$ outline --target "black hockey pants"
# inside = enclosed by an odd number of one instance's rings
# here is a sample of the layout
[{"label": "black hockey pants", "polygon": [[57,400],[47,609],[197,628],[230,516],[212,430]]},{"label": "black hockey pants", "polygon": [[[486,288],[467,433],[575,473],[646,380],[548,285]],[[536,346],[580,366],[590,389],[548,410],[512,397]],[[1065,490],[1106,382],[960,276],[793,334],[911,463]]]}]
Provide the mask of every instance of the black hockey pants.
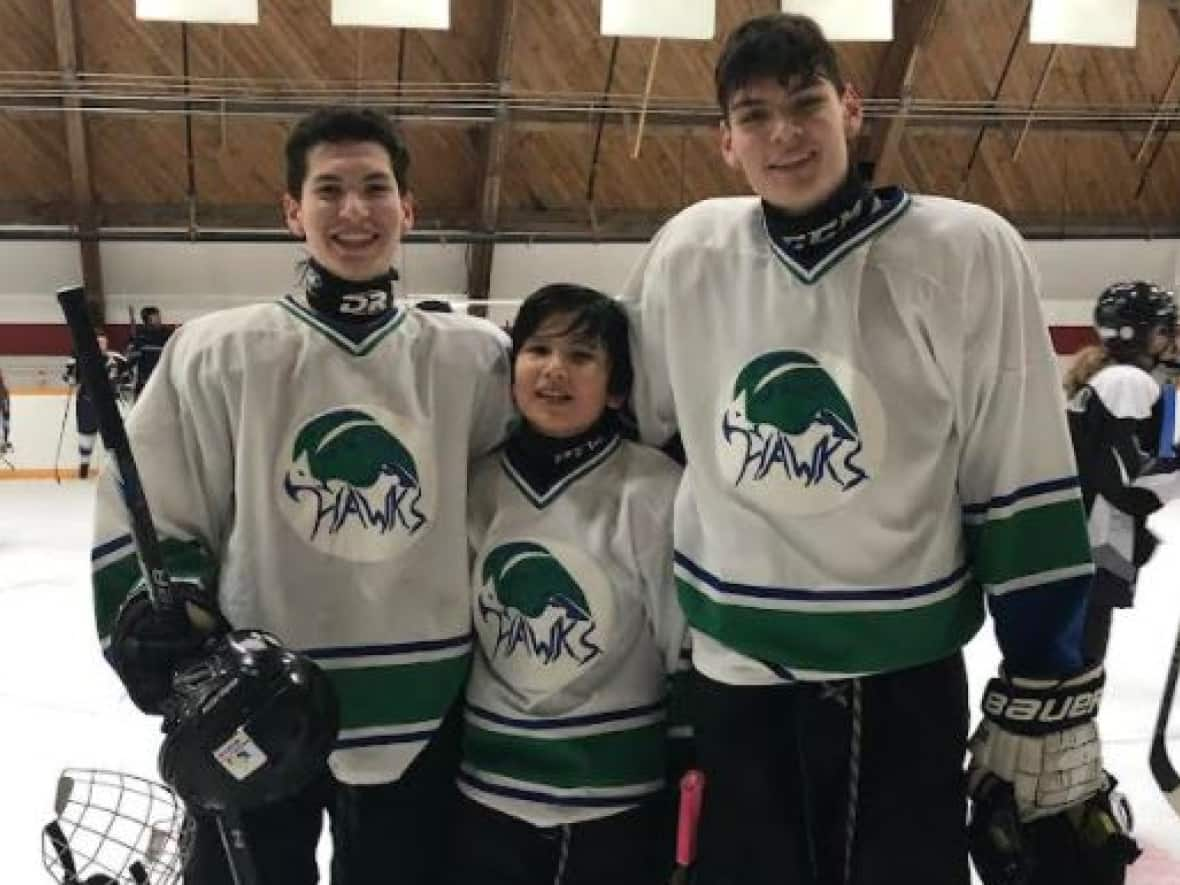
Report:
[{"label": "black hockey pants", "polygon": [[751,687],[725,685],[698,676],[693,701],[698,759],[706,778],[695,885],[969,885],[964,764],[969,720],[965,669],[961,653],[908,670],[851,681]]},{"label": "black hockey pants", "polygon": [[[312,885],[319,881],[315,858],[324,810],[330,815],[333,846],[331,885],[441,885],[458,793],[455,783],[460,718],[457,704],[432,740],[397,782],[373,786],[351,786],[338,783],[328,774],[294,797],[243,815],[247,844],[259,875],[259,885]],[[185,874],[184,885],[233,885],[214,818],[197,817],[193,853]]]},{"label": "black hockey pants", "polygon": [[452,857],[454,864],[448,885],[662,885],[668,881],[674,855],[674,804],[669,793],[612,816],[564,826],[542,828],[487,807],[466,797],[461,797]]}]

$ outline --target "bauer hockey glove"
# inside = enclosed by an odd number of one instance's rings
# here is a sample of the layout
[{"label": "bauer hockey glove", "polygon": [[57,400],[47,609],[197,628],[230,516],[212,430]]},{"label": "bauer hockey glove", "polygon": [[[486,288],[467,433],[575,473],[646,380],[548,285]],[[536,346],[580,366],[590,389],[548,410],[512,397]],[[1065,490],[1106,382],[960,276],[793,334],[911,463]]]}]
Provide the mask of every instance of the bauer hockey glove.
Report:
[{"label": "bauer hockey glove", "polygon": [[229,631],[229,625],[216,607],[216,594],[197,581],[173,579],[170,585],[176,605],[162,609],[154,606],[145,587],[141,585],[128,596],[119,610],[105,655],[118,674],[134,704],[146,714],[168,715],[168,703],[173,697],[173,675],[180,669],[201,657],[214,640]]},{"label": "bauer hockey glove", "polygon": [[1104,784],[1104,774],[1096,722],[1105,676],[1100,663],[1066,680],[1043,680],[1009,676],[1002,672],[988,683],[983,702],[984,718],[970,741],[969,790],[974,798],[980,795],[989,775],[1011,785],[1016,805],[1022,822],[1053,815],[1092,798]]}]

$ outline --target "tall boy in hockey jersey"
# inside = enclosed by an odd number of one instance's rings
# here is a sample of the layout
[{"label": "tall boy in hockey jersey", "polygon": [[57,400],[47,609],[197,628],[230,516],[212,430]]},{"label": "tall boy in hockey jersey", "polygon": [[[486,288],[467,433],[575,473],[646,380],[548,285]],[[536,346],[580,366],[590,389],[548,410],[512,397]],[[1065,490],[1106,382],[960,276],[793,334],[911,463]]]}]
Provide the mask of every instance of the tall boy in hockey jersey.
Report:
[{"label": "tall boy in hockey jersey", "polygon": [[[401,237],[413,220],[407,189],[408,153],[386,117],[372,111],[327,108],[302,119],[287,140],[286,220],[309,254],[303,289],[273,302],[221,312],[188,322],[173,335],[127,429],[174,574],[216,573],[216,606],[233,627],[262,627],[317,661],[333,681],[341,704],[341,730],[324,779],[300,795],[245,815],[246,837],[264,882],[303,885],[317,881],[314,853],[324,807],[333,815],[333,883],[424,883],[436,881],[454,804],[459,716],[447,714],[461,692],[471,648],[471,618],[464,558],[467,462],[501,442],[511,416],[506,339],[483,321],[411,310],[395,301],[393,264]],[[151,711],[168,692],[170,660],[155,668],[109,638],[121,604],[138,580],[124,509],[113,479],[100,489],[93,559],[98,630],[134,701]],[[216,830],[199,818],[195,854],[185,881],[203,885],[230,882]],[[178,658],[191,649],[193,636],[171,636]]]},{"label": "tall boy in hockey jersey", "polygon": [[524,420],[500,452],[479,462],[472,473],[469,533],[475,557],[472,574],[476,652],[467,694],[460,787],[463,793],[455,842],[454,885],[548,885],[553,882],[652,885],[668,875],[673,855],[671,809],[664,786],[667,755],[666,682],[677,668],[687,628],[672,583],[671,507],[680,471],[665,455],[621,438],[617,412],[629,391],[631,375],[625,315],[615,302],[597,291],[558,283],[544,287],[524,301],[513,327],[513,395]]},{"label": "tall boy in hockey jersey", "polygon": [[[981,627],[987,600],[1005,659],[1003,677],[989,685],[987,728],[977,737],[975,765],[1014,784],[1023,818],[1052,814],[1095,793],[1101,776],[1091,691],[1101,684],[1100,669],[1086,670],[1079,651],[1079,630],[1091,567],[1057,371],[1039,306],[1036,276],[1018,235],[995,214],[974,205],[865,186],[850,167],[848,144],[863,122],[859,98],[842,80],[834,50],[811,19],[780,13],[746,21],[726,41],[716,68],[723,158],[745,176],[756,197],[708,200],[682,211],[658,233],[627,285],[636,366],[635,402],[642,438],[660,445],[679,432],[688,462],[675,507],[676,580],[693,634],[693,664],[701,675],[694,706],[698,757],[706,775],[698,883],[844,882],[967,885],[964,758],[969,717],[962,647]],[[1049,696],[1077,699],[1042,739],[1004,716],[1010,701],[1036,693],[1028,678],[1046,676]],[[1008,749],[1024,743],[1032,770],[1014,772]]]}]

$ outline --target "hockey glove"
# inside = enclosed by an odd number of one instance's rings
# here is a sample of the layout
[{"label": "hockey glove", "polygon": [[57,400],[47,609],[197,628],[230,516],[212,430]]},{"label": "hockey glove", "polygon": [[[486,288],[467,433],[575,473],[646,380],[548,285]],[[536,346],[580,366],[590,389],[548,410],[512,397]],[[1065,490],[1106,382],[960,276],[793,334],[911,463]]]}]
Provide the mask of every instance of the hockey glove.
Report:
[{"label": "hockey glove", "polygon": [[116,619],[110,642],[105,653],[135,704],[143,712],[155,715],[168,713],[168,702],[173,696],[173,674],[202,656],[213,640],[229,631],[229,626],[216,607],[215,594],[196,581],[172,580],[171,587],[177,605],[163,611],[153,606],[145,587],[134,590],[124,602]]},{"label": "hockey glove", "polygon": [[1004,675],[989,682],[983,700],[984,719],[970,741],[969,787],[973,797],[980,796],[989,775],[1011,785],[1021,821],[1028,821],[1058,813],[1091,798],[1103,785],[1103,767],[1096,723],[1104,679],[1102,664],[1098,664],[1067,680],[1038,680]]}]

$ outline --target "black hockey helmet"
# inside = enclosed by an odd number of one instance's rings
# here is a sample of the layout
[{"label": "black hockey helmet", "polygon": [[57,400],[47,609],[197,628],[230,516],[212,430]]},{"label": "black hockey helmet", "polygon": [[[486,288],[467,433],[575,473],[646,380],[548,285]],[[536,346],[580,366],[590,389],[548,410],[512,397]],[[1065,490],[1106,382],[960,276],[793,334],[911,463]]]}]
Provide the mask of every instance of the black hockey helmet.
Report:
[{"label": "black hockey helmet", "polygon": [[174,679],[178,702],[176,714],[165,724],[166,735],[159,756],[160,775],[187,804],[207,812],[240,811],[267,804],[301,791],[323,772],[338,731],[338,705],[330,680],[310,659],[283,647],[275,636],[260,630],[236,630],[225,635],[207,658],[179,672]]},{"label": "black hockey helmet", "polygon": [[1133,357],[1146,352],[1149,338],[1153,329],[1160,328],[1170,335],[1176,333],[1177,307],[1173,293],[1153,283],[1142,281],[1113,283],[1099,295],[1094,313],[1094,324],[1104,345],[1116,359]]}]

